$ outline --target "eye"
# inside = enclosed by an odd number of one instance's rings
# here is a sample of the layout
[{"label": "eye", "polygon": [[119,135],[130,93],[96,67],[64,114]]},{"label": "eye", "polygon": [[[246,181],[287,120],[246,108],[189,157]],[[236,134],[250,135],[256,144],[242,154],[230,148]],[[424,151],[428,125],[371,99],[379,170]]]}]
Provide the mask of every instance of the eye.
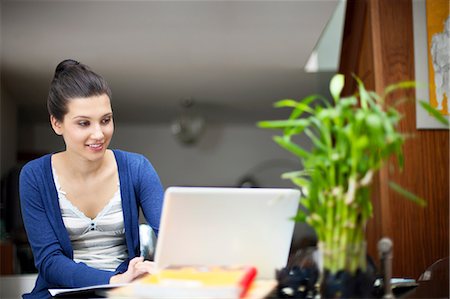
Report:
[{"label": "eye", "polygon": [[78,125],[82,127],[86,127],[90,125],[90,122],[88,121],[82,120],[84,121],[80,121],[79,120]]},{"label": "eye", "polygon": [[103,122],[101,123],[105,125],[110,123],[112,119],[111,117],[106,117],[108,118],[104,118],[101,122]]}]

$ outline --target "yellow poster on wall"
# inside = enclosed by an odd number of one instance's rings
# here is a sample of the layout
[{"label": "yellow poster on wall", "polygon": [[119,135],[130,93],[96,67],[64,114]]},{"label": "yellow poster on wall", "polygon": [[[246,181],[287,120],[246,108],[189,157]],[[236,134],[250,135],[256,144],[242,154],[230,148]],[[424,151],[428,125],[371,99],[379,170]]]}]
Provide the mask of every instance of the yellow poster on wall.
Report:
[{"label": "yellow poster on wall", "polygon": [[429,87],[429,101],[431,105],[439,110],[444,115],[449,115],[450,80],[450,25],[449,0],[426,0],[426,10],[428,51]]}]

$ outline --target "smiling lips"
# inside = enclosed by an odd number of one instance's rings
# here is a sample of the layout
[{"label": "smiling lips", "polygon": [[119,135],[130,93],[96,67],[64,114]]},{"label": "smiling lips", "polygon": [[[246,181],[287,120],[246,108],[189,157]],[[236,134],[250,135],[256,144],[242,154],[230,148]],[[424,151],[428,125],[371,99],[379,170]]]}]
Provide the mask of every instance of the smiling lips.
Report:
[{"label": "smiling lips", "polygon": [[103,143],[96,143],[98,144],[92,144],[86,146],[90,147],[88,148],[94,151],[101,151],[103,148]]}]

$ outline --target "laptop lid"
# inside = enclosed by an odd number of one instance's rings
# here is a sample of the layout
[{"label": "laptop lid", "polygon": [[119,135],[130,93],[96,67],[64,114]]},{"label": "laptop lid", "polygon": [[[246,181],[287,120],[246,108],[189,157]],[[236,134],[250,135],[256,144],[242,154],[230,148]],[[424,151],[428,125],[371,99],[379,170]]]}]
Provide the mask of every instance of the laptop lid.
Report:
[{"label": "laptop lid", "polygon": [[300,191],[295,189],[275,188],[227,188],[205,187],[170,187],[166,190],[155,256],[156,268],[161,269],[169,265],[184,264],[217,265],[249,265],[256,266],[258,270],[258,278],[275,278],[275,269],[286,266],[294,228],[294,221],[289,218],[296,215],[299,204]]}]

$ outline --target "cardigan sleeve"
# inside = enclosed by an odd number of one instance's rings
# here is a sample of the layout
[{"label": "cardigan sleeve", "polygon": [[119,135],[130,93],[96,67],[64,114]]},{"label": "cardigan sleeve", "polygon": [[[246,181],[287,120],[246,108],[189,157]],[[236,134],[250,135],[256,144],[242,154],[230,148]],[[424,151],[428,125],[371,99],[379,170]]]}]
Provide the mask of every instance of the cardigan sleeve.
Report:
[{"label": "cardigan sleeve", "polygon": [[95,269],[83,263],[77,263],[67,256],[62,247],[59,239],[57,230],[51,221],[56,215],[50,215],[44,203],[50,196],[50,191],[46,191],[43,175],[37,168],[27,165],[21,170],[19,185],[20,196],[22,215],[29,242],[34,256],[35,264],[40,276],[42,276],[49,286],[80,287],[109,283],[110,278],[114,272]]},{"label": "cardigan sleeve", "polygon": [[164,191],[158,175],[149,160],[142,156],[138,165],[137,189],[136,189],[139,202],[145,218],[150,227],[151,227],[157,236],[159,231],[160,219],[162,210]]}]

